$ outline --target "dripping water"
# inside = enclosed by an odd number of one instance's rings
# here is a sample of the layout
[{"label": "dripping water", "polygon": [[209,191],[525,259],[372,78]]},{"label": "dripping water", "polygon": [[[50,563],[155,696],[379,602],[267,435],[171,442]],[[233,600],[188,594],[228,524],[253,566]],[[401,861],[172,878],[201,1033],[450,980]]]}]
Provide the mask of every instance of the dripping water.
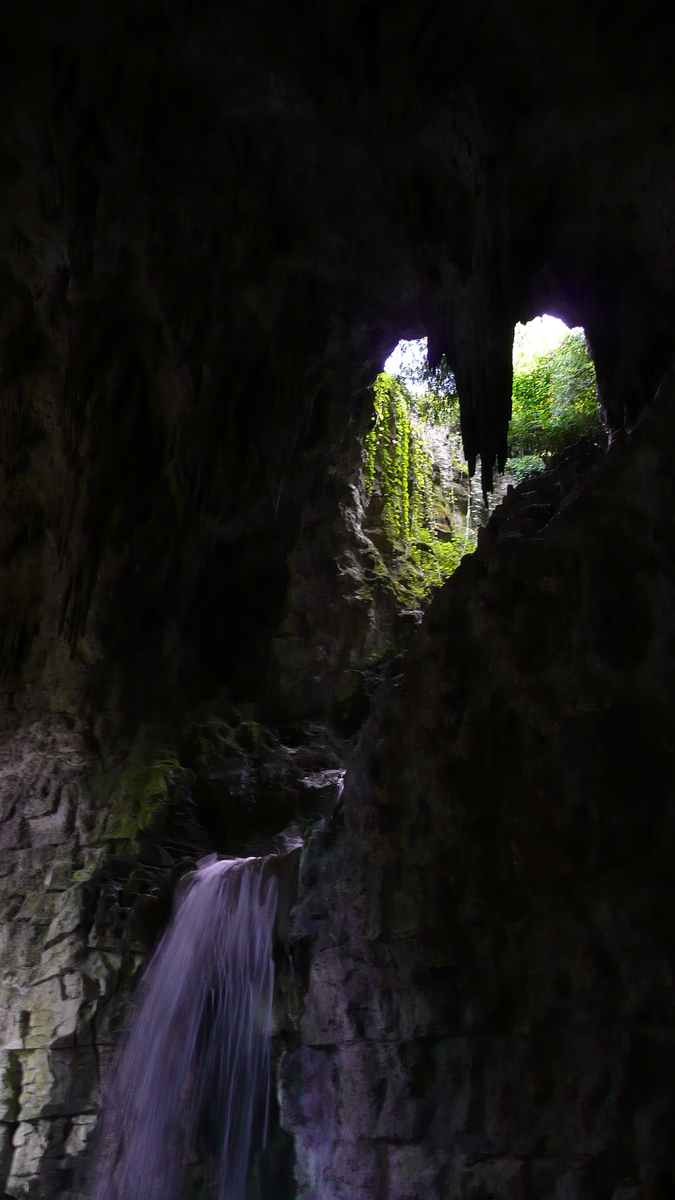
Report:
[{"label": "dripping water", "polygon": [[251,1146],[256,1137],[265,1144],[269,1090],[269,1046],[273,984],[272,941],[277,899],[277,878],[265,878],[265,858],[216,861],[204,860],[198,868],[143,978],[135,1017],[106,1098],[102,1116],[101,1147],[93,1194],[94,1200],[178,1200],[185,1170],[200,1137],[217,1163],[216,1197],[220,1200],[243,1200]]}]

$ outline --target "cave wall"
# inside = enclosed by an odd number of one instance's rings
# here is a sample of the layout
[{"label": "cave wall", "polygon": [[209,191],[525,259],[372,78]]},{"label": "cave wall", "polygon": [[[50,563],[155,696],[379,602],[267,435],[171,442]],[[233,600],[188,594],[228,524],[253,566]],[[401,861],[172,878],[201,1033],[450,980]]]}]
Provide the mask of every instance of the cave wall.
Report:
[{"label": "cave wall", "polygon": [[[214,3],[210,0],[67,0],[57,11],[31,1],[0,13],[0,659],[3,1056],[0,1172],[9,1195],[78,1195],[109,1035],[168,911],[176,879],[205,848],[241,849],[252,831],[238,820],[247,788],[264,792],[265,836],[279,820],[329,804],[343,753],[331,740],[297,771],[284,733],[244,749],[230,728],[197,768],[181,760],[156,826],[139,828],[109,786],[147,727],[178,750],[186,722],[241,707],[245,732],[310,717],[357,729],[391,652],[410,640],[358,596],[360,446],[373,378],[399,337],[428,335],[432,361],[444,352],[457,374],[466,455],[489,486],[509,421],[512,324],[547,310],[587,329],[613,445],[608,458],[583,447],[545,478],[517,490],[432,608],[403,663],[394,663],[356,750],[342,808],[308,840],[294,925],[294,979],[281,1029],[280,1119],[294,1142],[298,1187],[317,1197],[487,1195],[665,1197],[672,1193],[670,800],[672,704],[672,416],[668,397],[624,440],[661,382],[675,347],[675,98],[671,74],[675,21],[661,6],[443,4]],[[199,792],[218,813],[199,827]]]},{"label": "cave wall", "polygon": [[[230,855],[269,852],[279,888],[275,941],[279,973],[274,1024],[283,1030],[301,1000],[289,971],[289,915],[297,884],[297,851],[288,847],[296,838],[273,836],[299,818],[302,825],[332,811],[344,775],[342,739],[314,723],[289,730],[284,741],[271,731],[230,712],[230,717],[195,723],[186,736],[181,757],[156,741],[157,731],[144,726],[117,766],[107,769],[93,750],[86,722],[55,713],[21,726],[3,740],[0,756],[0,1183],[1,1195],[46,1200],[80,1200],[89,1193],[97,1147],[97,1122],[120,1045],[134,1016],[136,986],[169,918],[176,895],[199,860],[215,851]],[[254,1200],[294,1194],[292,1140],[281,1131],[273,1102],[270,1146],[256,1168]],[[184,1200],[213,1196],[204,1182],[212,1163],[202,1142],[185,1180]]]},{"label": "cave wall", "polygon": [[307,964],[303,1013],[289,1037],[280,1076],[282,1126],[294,1137],[299,1193],[321,1200],[352,1196],[412,1200],[447,1197],[552,1198],[668,1197],[675,1183],[675,892],[673,882],[673,695],[675,525],[673,521],[675,391],[671,385],[628,440],[605,455],[579,446],[552,470],[512,493],[481,535],[480,544],[435,599],[397,676],[382,687],[348,770],[341,805],[304,846],[293,932],[296,956]]},{"label": "cave wall", "polygon": [[153,828],[143,828],[123,791],[102,793],[100,764],[87,747],[84,727],[56,714],[21,729],[3,741],[0,769],[0,902],[2,906],[0,997],[0,1187],[8,1196],[71,1197],[82,1193],[89,1166],[87,1154],[96,1122],[101,1085],[112,1062],[137,978],[169,913],[175,885],[208,846],[184,797],[174,794],[169,803],[158,805]]},{"label": "cave wall", "polygon": [[568,1],[554,13],[503,5],[219,5],[173,0],[85,6],[72,0],[55,15],[34,3],[3,13],[0,97],[0,406],[4,481],[0,527],[3,579],[0,624],[2,665],[20,714],[53,703],[88,713],[103,751],[125,722],[185,708],[226,684],[239,699],[273,693],[269,648],[288,605],[289,561],[332,468],[342,473],[346,430],[362,428],[369,384],[398,336],[429,334],[432,359],[444,350],[458,375],[467,458],[480,454],[486,484],[503,449],[510,398],[512,324],[545,308],[587,328],[609,422],[620,429],[654,393],[673,350],[673,100],[669,69],[673,24],[661,8],[617,14]]}]

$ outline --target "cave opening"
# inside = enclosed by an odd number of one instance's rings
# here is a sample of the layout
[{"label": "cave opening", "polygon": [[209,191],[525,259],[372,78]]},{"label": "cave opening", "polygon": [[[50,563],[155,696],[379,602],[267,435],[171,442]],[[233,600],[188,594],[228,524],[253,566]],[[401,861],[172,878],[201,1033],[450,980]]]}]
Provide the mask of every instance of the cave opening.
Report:
[{"label": "cave opening", "polygon": [[[102,1070],[177,888],[202,853],[261,854],[293,820],[301,824],[302,860],[279,932],[278,1163],[295,1162],[282,1187],[257,1181],[250,1196],[464,1197],[659,1200],[675,1179],[675,806],[675,554],[673,350],[675,346],[675,14],[665,6],[562,4],[317,3],[65,2],[56,22],[49,6],[19,5],[2,21],[0,91],[0,1003],[0,1194],[62,1200],[82,1196]],[[571,328],[513,370],[514,318],[561,316]],[[429,379],[420,390],[386,359],[397,336],[428,337]],[[563,350],[576,365],[571,399],[558,368]]]},{"label": "cave opening", "polygon": [[507,456],[503,471],[494,476],[492,492],[485,494],[478,474],[472,474],[464,452],[457,381],[443,353],[437,366],[429,366],[428,338],[400,340],[388,356],[375,383],[373,424],[365,439],[366,450],[364,526],[380,550],[382,579],[392,578],[392,590],[423,610],[437,589],[476,546],[478,532],[502,502],[508,490],[545,471],[555,456],[566,452],[582,438],[606,446],[607,437],[599,409],[595,368],[584,328],[567,326],[561,319],[545,313],[523,324],[515,324],[513,343],[513,380]]}]

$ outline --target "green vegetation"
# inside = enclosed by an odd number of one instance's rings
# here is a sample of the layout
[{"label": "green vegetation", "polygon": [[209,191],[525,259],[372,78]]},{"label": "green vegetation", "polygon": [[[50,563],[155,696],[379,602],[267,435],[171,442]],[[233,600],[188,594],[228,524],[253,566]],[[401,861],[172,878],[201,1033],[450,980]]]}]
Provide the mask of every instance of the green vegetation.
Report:
[{"label": "green vegetation", "polygon": [[598,410],[594,367],[583,331],[571,330],[557,347],[538,357],[525,368],[514,369],[512,418],[509,431],[509,458],[507,469],[518,481],[543,468],[553,454],[563,451],[585,434],[599,441],[605,441],[605,433]]},{"label": "green vegetation", "polygon": [[508,460],[507,469],[510,474],[514,479],[517,486],[526,479],[546,469],[546,464],[543,458],[537,455],[522,455]]},{"label": "green vegetation", "polygon": [[[444,357],[434,371],[423,361],[405,369],[402,375],[379,374],[374,387],[374,420],[365,442],[366,457],[364,485],[370,544],[370,580],[392,592],[400,608],[425,606],[432,592],[454,571],[463,555],[474,548],[478,519],[486,520],[488,509],[472,500],[467,467],[460,448],[458,399],[454,377]],[[583,330],[570,330],[558,346],[514,368],[512,418],[509,430],[509,456],[505,470],[517,483],[545,469],[550,458],[585,435],[602,442],[606,438],[597,406],[595,372]],[[435,426],[445,429],[445,464],[439,464],[430,450]]]},{"label": "green vegetation", "polygon": [[377,379],[374,389],[374,425],[366,439],[366,473],[367,495],[371,496],[378,475],[382,497],[381,521],[384,531],[392,544],[408,542],[413,535],[429,526],[432,461],[431,457],[411,418],[411,397],[401,380],[382,373]]},{"label": "green vegetation", "polygon": [[182,743],[181,762],[198,773],[210,760],[225,760],[256,752],[264,738],[264,728],[252,720],[239,721],[234,727],[228,721],[211,714],[200,719],[190,719],[183,736]]},{"label": "green vegetation", "polygon": [[[448,539],[438,535],[436,521],[436,491],[434,462],[424,439],[420,416],[425,408],[400,378],[381,373],[374,386],[374,424],[366,438],[365,495],[370,517],[375,516],[382,536],[371,541],[372,579],[392,591],[400,608],[420,607],[457,566],[462,556],[473,544],[467,536]],[[423,400],[426,407],[434,405],[430,391]]]},{"label": "green vegetation", "polygon": [[413,392],[409,387],[406,391],[409,408],[427,425],[447,425],[459,431],[459,401],[454,374],[449,367],[444,354],[438,366],[432,370],[425,360],[419,367],[411,369],[408,373],[407,378],[411,384],[418,385]]},{"label": "green vegetation", "polygon": [[174,751],[157,742],[148,727],[143,726],[131,746],[127,758],[119,767],[114,768],[101,778],[99,786],[101,791],[101,814],[97,836],[103,840],[130,844],[132,850],[137,850],[139,837],[148,832],[171,797],[173,790],[183,777],[184,772]]},{"label": "green vegetation", "polygon": [[212,714],[190,716],[176,742],[169,731],[142,726],[119,764],[94,778],[93,785],[97,795],[99,812],[95,834],[95,841],[112,844],[118,853],[136,853],[143,838],[156,835],[157,830],[194,785],[195,777],[207,775],[214,764],[226,764],[227,760],[236,759],[242,762],[249,756],[258,754],[268,735],[264,727],[252,720],[233,718],[233,723]]}]

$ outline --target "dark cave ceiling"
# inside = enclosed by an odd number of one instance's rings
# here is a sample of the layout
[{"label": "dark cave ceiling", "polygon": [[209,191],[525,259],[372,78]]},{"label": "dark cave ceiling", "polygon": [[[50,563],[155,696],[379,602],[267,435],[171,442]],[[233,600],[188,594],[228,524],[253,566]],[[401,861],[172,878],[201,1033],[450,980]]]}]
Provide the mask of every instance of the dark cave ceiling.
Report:
[{"label": "dark cave ceiling", "polygon": [[[223,672],[254,657],[276,615],[301,502],[321,482],[333,445],[364,403],[365,389],[398,337],[428,335],[432,359],[445,352],[458,377],[466,456],[480,459],[486,485],[506,451],[513,323],[547,310],[588,331],[608,421],[616,429],[633,422],[658,385],[675,347],[675,88],[672,81],[675,17],[662,6],[484,0],[480,3],[216,3],[212,0],[23,4],[3,13],[0,47],[0,396],[2,447],[0,652],[4,672],[16,677],[34,643],[62,629],[75,648],[96,593],[103,640],[125,670],[147,679],[151,663],[181,642],[186,677],[213,654],[212,631],[219,623]],[[204,579],[228,580],[212,613]]]}]

